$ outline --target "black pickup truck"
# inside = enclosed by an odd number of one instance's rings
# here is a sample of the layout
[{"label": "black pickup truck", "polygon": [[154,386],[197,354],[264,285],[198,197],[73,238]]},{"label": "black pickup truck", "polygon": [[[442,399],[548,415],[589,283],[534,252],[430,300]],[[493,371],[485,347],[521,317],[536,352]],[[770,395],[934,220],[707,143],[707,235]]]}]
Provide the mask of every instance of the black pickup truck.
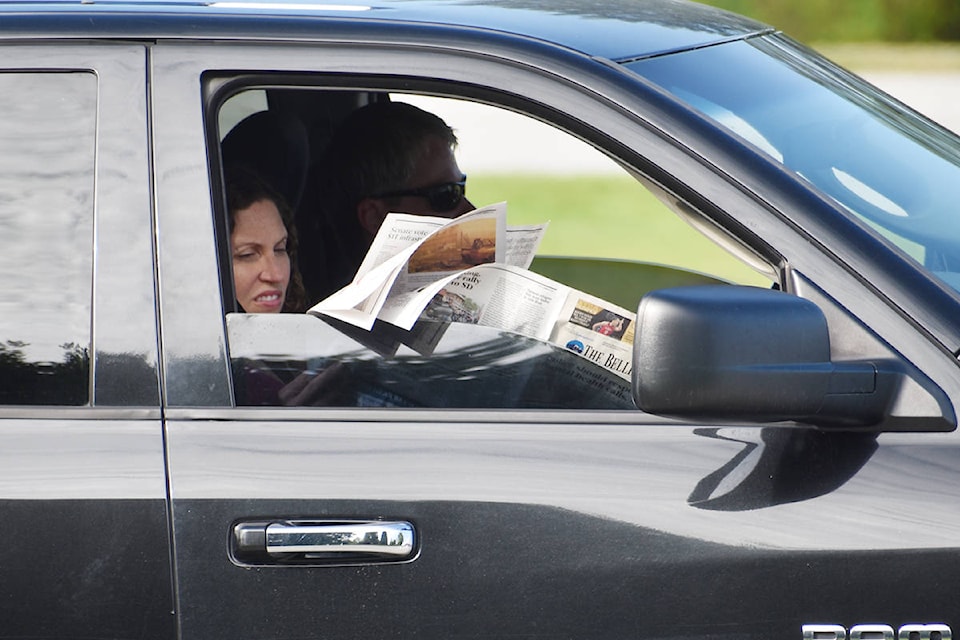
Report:
[{"label": "black pickup truck", "polygon": [[[0,637],[41,639],[492,638],[701,640],[948,640],[960,619],[952,579],[960,570],[960,438],[956,432],[960,379],[960,139],[773,28],[686,0],[598,1],[450,0],[304,2],[63,0],[0,4],[0,272],[7,284],[0,301]],[[235,296],[224,178],[228,156],[245,152],[287,195],[300,237],[298,264],[308,293],[321,290],[330,242],[317,161],[343,118],[366,104],[405,101],[439,115],[456,130],[468,196],[476,206],[506,201],[512,228],[550,220],[535,256],[496,290],[501,309],[543,326],[492,321],[483,306],[440,292],[411,328],[380,320],[363,327],[326,313],[242,313]],[[344,392],[310,403],[273,402],[262,386],[334,372]],[[583,181],[578,196],[547,186]],[[524,278],[550,285],[533,295]]]}]

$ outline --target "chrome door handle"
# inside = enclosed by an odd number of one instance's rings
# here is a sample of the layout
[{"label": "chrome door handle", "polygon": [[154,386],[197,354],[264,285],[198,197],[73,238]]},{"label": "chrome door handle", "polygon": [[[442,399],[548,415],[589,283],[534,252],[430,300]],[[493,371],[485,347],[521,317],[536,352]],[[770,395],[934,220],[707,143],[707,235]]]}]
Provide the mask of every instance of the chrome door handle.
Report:
[{"label": "chrome door handle", "polygon": [[409,521],[379,521],[277,520],[273,521],[239,522],[233,526],[232,546],[234,558],[245,564],[252,561],[258,564],[273,561],[301,563],[337,563],[345,561],[398,561],[414,557],[418,542],[414,527]]},{"label": "chrome door handle", "polygon": [[381,555],[405,557],[413,552],[414,534],[413,526],[409,522],[383,521],[369,522],[317,523],[273,522],[266,527],[266,549],[268,553],[368,553]]}]

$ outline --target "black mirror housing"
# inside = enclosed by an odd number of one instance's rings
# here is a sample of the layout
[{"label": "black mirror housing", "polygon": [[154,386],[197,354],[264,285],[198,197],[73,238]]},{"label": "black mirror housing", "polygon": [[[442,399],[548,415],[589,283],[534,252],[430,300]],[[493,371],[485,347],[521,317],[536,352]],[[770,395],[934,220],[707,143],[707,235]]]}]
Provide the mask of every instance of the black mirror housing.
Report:
[{"label": "black mirror housing", "polygon": [[719,285],[664,289],[648,293],[639,303],[634,351],[633,390],[636,406],[649,413],[724,421],[764,422],[793,420],[828,426],[866,426],[880,422],[897,386],[898,375],[890,371],[889,363],[831,361],[828,326],[822,311],[812,302],[780,291],[751,287]]}]

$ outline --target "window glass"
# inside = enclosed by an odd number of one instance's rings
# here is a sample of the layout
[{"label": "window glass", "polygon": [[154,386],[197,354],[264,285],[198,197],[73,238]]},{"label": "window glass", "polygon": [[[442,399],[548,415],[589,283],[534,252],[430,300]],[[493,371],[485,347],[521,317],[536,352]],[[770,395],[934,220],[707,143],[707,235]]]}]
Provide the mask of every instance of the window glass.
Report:
[{"label": "window glass", "polygon": [[475,325],[422,320],[408,333],[383,324],[368,332],[305,314],[233,314],[227,316],[236,403],[249,406],[298,406],[571,409],[634,409],[628,380],[561,347],[528,336]]},{"label": "window glass", "polygon": [[[358,99],[333,99],[337,92],[316,90],[313,107],[308,88],[293,102],[301,110],[284,109],[283,95],[271,95],[266,108],[238,122],[220,117],[221,129],[211,139],[221,140],[227,198],[222,236],[229,249],[234,290],[225,292],[225,306],[236,308],[227,321],[237,405],[294,405],[588,409],[633,409],[630,384],[634,314],[641,296],[651,289],[690,284],[730,282],[771,286],[770,277],[757,271],[754,255],[733,255],[713,242],[678,216],[677,205],[589,144],[536,119],[502,108],[463,100],[413,94],[362,92],[367,102],[411,105],[439,117],[454,130],[458,142],[453,162],[416,166],[406,184],[390,183],[383,168],[369,170],[386,184],[367,187],[379,223],[386,211],[425,212],[450,219],[475,207],[491,211],[491,217],[437,232],[406,263],[377,322],[350,324],[362,315],[350,310],[374,289],[334,305],[328,296],[366,270],[364,286],[374,282],[377,271],[355,259],[347,275],[330,276],[345,243],[340,220],[366,221],[366,205],[335,206],[338,196],[356,177],[339,173],[356,150],[337,145],[337,127],[356,107]],[[279,304],[269,293],[283,282],[290,293],[295,276],[262,275],[278,261],[272,236],[250,251],[245,220],[254,210],[233,196],[251,183],[250,173],[269,185],[285,204],[298,247],[286,245],[281,267],[301,274],[309,306],[319,302],[335,313],[317,316],[243,312],[274,310],[260,304]],[[415,218],[381,234],[369,253],[381,261],[400,253],[399,244],[428,233]],[[303,125],[310,148],[307,177],[299,187],[288,180],[298,167],[296,144],[282,152],[276,142]],[[403,310],[390,304],[404,286],[418,299]],[[323,290],[323,277],[338,278],[339,286]],[[503,228],[489,221],[504,207]],[[258,260],[265,266],[251,276],[247,265]],[[229,106],[244,102],[243,93],[224,103]],[[376,226],[364,236],[365,252]],[[263,142],[249,144],[246,131]],[[278,165],[292,168],[278,175]]]},{"label": "window glass", "polygon": [[955,212],[960,193],[960,159],[956,135],[911,113],[873,87],[823,62],[812,59],[783,38],[759,38],[629,64],[631,68],[749,141],[820,190],[950,286],[960,291],[960,237]]},{"label": "window glass", "polygon": [[7,286],[0,299],[0,404],[83,405],[89,401],[89,354],[91,339],[94,170],[97,83],[94,75],[88,73],[0,74],[0,226],[3,230],[0,275]]}]

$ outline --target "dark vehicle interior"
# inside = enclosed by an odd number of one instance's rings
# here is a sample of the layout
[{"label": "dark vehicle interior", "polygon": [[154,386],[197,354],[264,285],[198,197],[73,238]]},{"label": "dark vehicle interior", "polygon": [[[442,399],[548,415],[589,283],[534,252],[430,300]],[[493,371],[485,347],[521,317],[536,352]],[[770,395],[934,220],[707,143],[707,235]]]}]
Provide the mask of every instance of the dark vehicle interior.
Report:
[{"label": "dark vehicle interior", "polygon": [[[327,319],[325,323],[313,322],[327,334],[334,331],[353,337],[355,350],[333,352],[325,348],[278,358],[259,352],[246,338],[239,318],[233,320],[230,327],[237,404],[264,404],[248,371],[267,368],[288,382],[304,372],[316,374],[335,361],[340,371],[348,371],[354,393],[326,396],[323,401],[339,406],[415,406],[608,409],[635,409],[628,381],[555,345],[480,326],[449,327],[453,324],[421,320],[411,333],[429,333],[438,337],[428,355],[402,346],[400,352],[379,348],[382,343],[410,345],[409,335],[379,321],[370,333]],[[324,214],[315,174],[327,142],[337,125],[352,111],[369,103],[391,100],[391,92],[290,86],[291,79],[244,78],[212,79],[208,113],[219,114],[228,109],[231,97],[254,98],[229,122],[211,117],[207,123],[211,149],[219,149],[220,158],[213,160],[215,172],[229,171],[231,167],[244,167],[264,177],[286,200],[293,211],[299,238],[298,263],[310,301],[318,301],[328,289],[326,279],[336,266],[337,247]],[[633,310],[644,290],[683,285],[724,282],[708,274],[654,263],[538,254],[530,270]],[[230,264],[226,209],[222,194],[215,194],[217,231],[220,241],[222,265]],[[227,314],[237,312],[230,268],[220,269]],[[249,346],[251,353],[240,355]]]}]

